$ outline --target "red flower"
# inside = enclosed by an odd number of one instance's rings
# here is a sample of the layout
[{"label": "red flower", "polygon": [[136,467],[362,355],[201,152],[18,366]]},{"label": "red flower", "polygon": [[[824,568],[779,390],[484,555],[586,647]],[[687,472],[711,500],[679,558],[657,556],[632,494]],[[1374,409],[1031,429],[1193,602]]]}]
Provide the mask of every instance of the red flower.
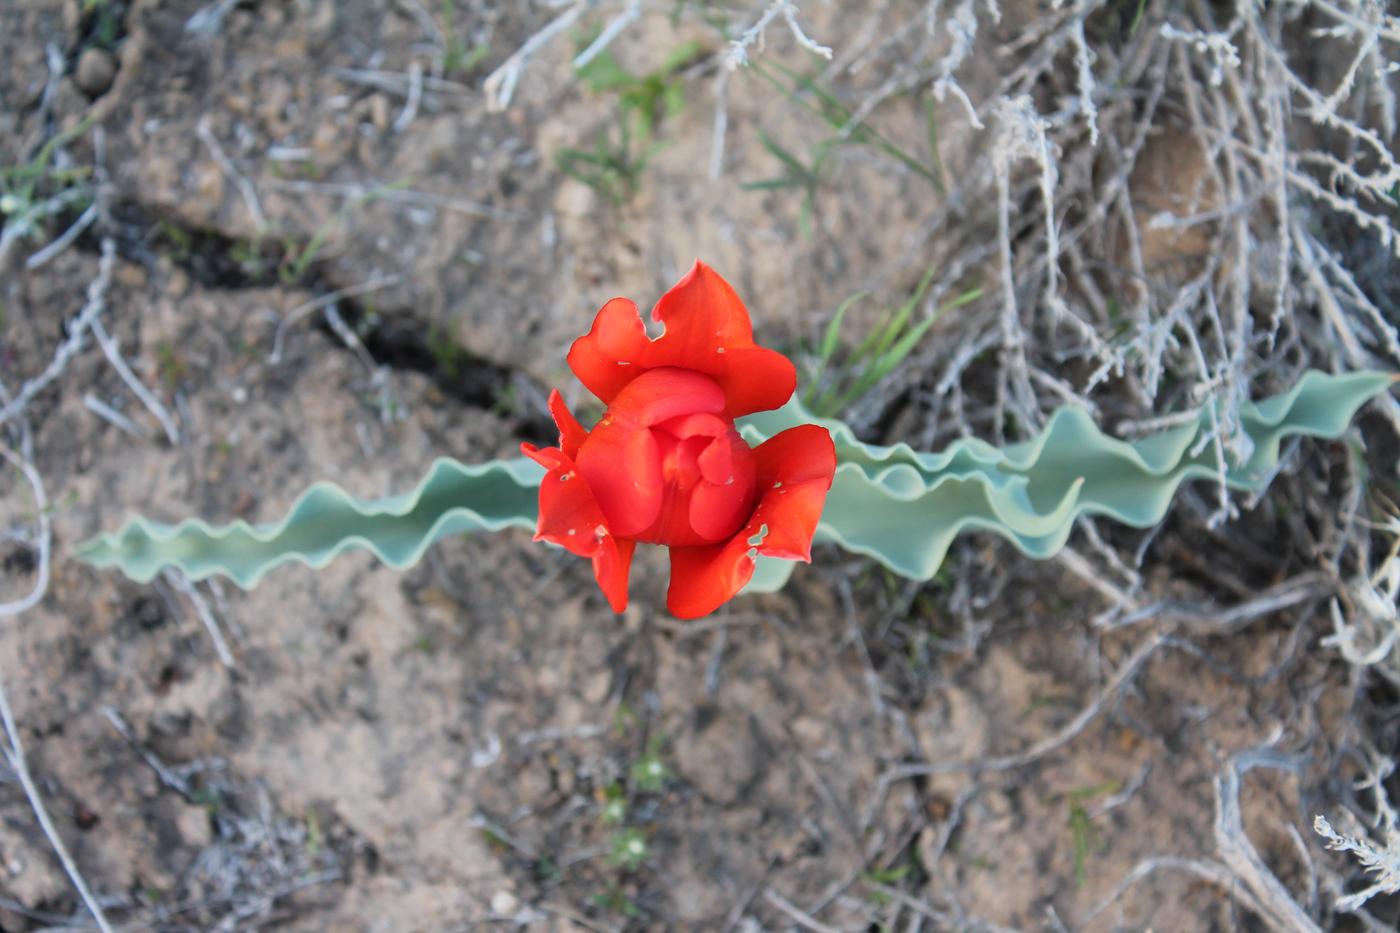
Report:
[{"label": "red flower", "polygon": [[651,316],[666,326],[663,336],[648,338],[634,302],[617,297],[601,307],[590,332],[573,343],[567,362],[579,380],[609,407],[592,431],[583,429],[555,389],[548,405],[561,434],[558,449],[522,445],[523,452],[548,470],[541,486],[536,540],[548,540],[592,561],[595,575],[614,612],[626,608],[628,571],[638,541],[669,546],[672,564],[667,609],[680,619],[707,615],[736,594],[753,577],[755,554],[809,562],[811,543],[837,463],[828,430],[812,424],[787,429],[751,450],[736,431],[734,418],[784,405],[795,390],[795,368],[783,354],[754,345],[748,312],[729,284],[698,260],[688,274],[659,300]]}]

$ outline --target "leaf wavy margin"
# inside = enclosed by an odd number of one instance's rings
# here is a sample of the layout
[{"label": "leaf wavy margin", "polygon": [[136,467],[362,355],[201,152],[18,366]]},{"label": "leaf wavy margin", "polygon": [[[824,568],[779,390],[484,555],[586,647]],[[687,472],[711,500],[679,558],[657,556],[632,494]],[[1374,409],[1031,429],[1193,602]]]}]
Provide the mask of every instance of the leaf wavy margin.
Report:
[{"label": "leaf wavy margin", "polygon": [[273,568],[296,561],[318,570],[349,549],[364,548],[396,570],[415,564],[433,543],[448,535],[480,530],[493,531],[513,527],[534,529],[542,468],[524,457],[469,466],[448,458],[435,459],[427,475],[412,492],[377,500],[359,500],[331,482],[316,483],[302,494],[279,523],[254,526],[243,520],[217,527],[195,518],[172,526],[132,517],[118,532],[98,536],[78,546],[76,557],[98,568],[116,568],[137,582],[149,582],[167,566],[177,567],[193,580],[223,573],[244,589],[250,589]]},{"label": "leaf wavy margin", "polygon": [[[833,433],[839,464],[816,538],[874,559],[901,576],[925,581],[935,575],[956,535],[968,529],[998,532],[1031,558],[1047,558],[1064,545],[1078,516],[1103,515],[1137,528],[1160,522],[1180,484],[1191,479],[1218,477],[1214,448],[1201,444],[1213,421],[1209,403],[1193,422],[1132,442],[1106,436],[1081,408],[1057,410],[1039,436],[1001,450],[974,437],[961,440],[936,453],[917,452],[904,443],[886,446],[862,444],[844,422],[810,416],[796,400],[783,408],[743,418],[740,431],[753,444],[796,424],[820,423]],[[277,566],[298,561],[318,570],[349,549],[364,548],[396,570],[412,566],[437,539],[462,532],[535,527],[540,467],[524,458],[469,465],[440,457],[413,492],[365,502],[326,481],[308,488],[279,523],[255,526],[243,521],[216,527],[194,518],[171,526],[133,517],[118,531],[80,544],[75,556],[99,568],[116,568],[137,582],[149,582],[166,566],[177,567],[194,580],[222,573],[246,590]],[[1248,459],[1228,467],[1227,482],[1236,489],[1263,491],[1277,468],[1281,442],[1289,435],[1335,438],[1343,432],[1361,405],[1396,383],[1390,374],[1371,372],[1331,375],[1309,370],[1287,393],[1242,407],[1241,423],[1253,446]],[[761,557],[747,592],[772,592],[784,586],[795,563]]]},{"label": "leaf wavy margin", "polygon": [[[862,445],[844,423],[814,418],[795,403],[749,419],[744,431],[755,440],[802,421],[821,423],[833,432],[839,465],[816,538],[875,559],[900,576],[927,581],[937,572],[955,536],[966,530],[988,530],[1003,536],[1030,558],[1045,559],[1062,548],[1080,515],[1102,515],[1140,529],[1160,523],[1180,485],[1190,479],[1219,477],[1215,447],[1202,443],[1213,421],[1210,401],[1194,421],[1133,442],[1106,436],[1081,407],[1057,409],[1040,435],[1001,450],[976,438],[963,439],[936,453],[921,453],[905,445]],[[1288,392],[1242,407],[1241,424],[1252,445],[1246,461],[1227,465],[1226,482],[1235,489],[1262,492],[1277,469],[1281,444],[1286,436],[1339,437],[1362,404],[1393,386],[1397,378],[1387,373],[1361,372],[1333,375],[1308,370]],[[781,588],[793,568],[790,563],[763,561],[749,592],[770,592]]]}]

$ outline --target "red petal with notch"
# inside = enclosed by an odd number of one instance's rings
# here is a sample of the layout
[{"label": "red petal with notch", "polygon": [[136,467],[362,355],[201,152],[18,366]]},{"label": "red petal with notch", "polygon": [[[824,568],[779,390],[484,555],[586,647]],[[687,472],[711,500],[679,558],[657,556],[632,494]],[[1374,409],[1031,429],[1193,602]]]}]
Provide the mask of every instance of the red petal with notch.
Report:
[{"label": "red petal with notch", "polygon": [[721,386],[730,418],[780,407],[793,395],[796,383],[795,367],[783,354],[754,345],[749,313],[730,285],[708,266],[698,260],[687,274],[657,302],[651,317],[665,325],[665,333],[654,341],[649,339],[633,302],[620,298],[608,301],[599,312],[589,333],[573,343],[567,361],[578,379],[607,404],[627,385],[646,370],[667,366],[707,373]]},{"label": "red petal with notch", "polygon": [[642,361],[650,351],[651,344],[635,303],[627,298],[614,298],[605,303],[596,316],[590,331],[572,344],[567,356],[567,363],[578,379],[605,404],[609,404],[623,388],[646,369]]},{"label": "red petal with notch", "polygon": [[627,604],[627,583],[635,542],[619,538],[610,531],[603,513],[586,481],[580,477],[573,461],[557,448],[538,448],[525,442],[521,448],[523,453],[547,469],[540,487],[539,514],[535,539],[555,543],[580,556],[591,558],[595,577],[614,612],[623,612]]},{"label": "red petal with notch", "polygon": [[552,389],[548,399],[548,408],[560,433],[559,445],[565,457],[574,458],[583,442],[588,437],[588,433],[568,408],[561,394],[557,389]]},{"label": "red petal with notch", "polygon": [[670,548],[671,576],[667,600],[668,610],[679,619],[697,618],[712,612],[731,598],[753,577],[755,554],[810,562],[811,544],[836,468],[836,453],[828,430],[816,425],[801,425],[781,432],[753,450],[760,498],[747,524],[728,541],[706,547]]}]

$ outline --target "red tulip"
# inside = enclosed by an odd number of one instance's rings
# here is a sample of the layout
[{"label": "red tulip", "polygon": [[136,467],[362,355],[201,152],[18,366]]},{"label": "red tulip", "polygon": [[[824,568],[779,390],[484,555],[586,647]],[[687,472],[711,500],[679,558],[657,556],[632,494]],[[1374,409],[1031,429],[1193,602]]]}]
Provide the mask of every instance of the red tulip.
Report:
[{"label": "red tulip", "polygon": [[569,366],[582,383],[609,407],[591,432],[580,425],[555,389],[548,405],[561,434],[558,449],[522,445],[523,452],[548,470],[541,484],[536,540],[547,540],[592,560],[595,577],[615,612],[626,608],[628,571],[638,541],[669,546],[671,563],[668,610],[680,619],[707,615],[736,594],[753,576],[756,554],[810,562],[810,546],[837,463],[829,431],[813,424],[790,428],[751,449],[736,431],[734,418],[784,405],[795,391],[795,368],[781,353],[754,345],[748,313],[729,283],[699,261],[657,304],[651,316],[666,327],[662,337],[649,339],[634,302],[618,297],[602,306],[589,333],[574,342],[568,355]]}]

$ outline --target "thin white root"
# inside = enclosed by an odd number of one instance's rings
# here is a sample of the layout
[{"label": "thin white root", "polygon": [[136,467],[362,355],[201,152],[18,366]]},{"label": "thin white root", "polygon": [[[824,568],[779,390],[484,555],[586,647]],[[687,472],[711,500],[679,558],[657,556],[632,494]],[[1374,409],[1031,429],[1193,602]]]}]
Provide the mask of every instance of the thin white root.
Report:
[{"label": "thin white root", "polygon": [[[3,753],[10,769],[16,775],[45,836],[56,854],[71,882],[102,933],[110,933],[112,928],[52,821],[29,768],[18,726],[8,700],[0,669],[0,718],[6,738]],[[36,606],[46,595],[50,579],[52,531],[48,510],[48,501],[43,482],[29,455],[22,456],[1,444],[0,455],[20,472],[31,486],[39,529],[37,547],[38,552],[36,582],[27,597],[0,605],[0,619],[15,616]],[[28,442],[28,428],[25,424],[24,435]]]},{"label": "thin white root", "polygon": [[1321,929],[1296,901],[1264,862],[1244,831],[1239,803],[1241,777],[1255,767],[1268,767],[1290,771],[1296,771],[1296,762],[1274,751],[1267,746],[1234,756],[1227,764],[1224,772],[1215,778],[1216,816],[1214,827],[1215,840],[1223,862],[1256,899],[1259,916],[1272,928],[1283,933],[1321,933]]}]

